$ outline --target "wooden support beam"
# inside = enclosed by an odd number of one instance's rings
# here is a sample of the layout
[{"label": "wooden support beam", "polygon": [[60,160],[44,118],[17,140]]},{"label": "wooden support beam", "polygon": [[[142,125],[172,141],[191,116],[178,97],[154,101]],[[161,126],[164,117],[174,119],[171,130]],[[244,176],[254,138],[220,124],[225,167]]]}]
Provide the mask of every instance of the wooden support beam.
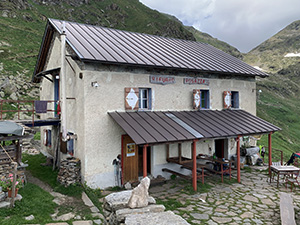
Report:
[{"label": "wooden support beam", "polygon": [[242,136],[238,136],[237,139],[237,180],[239,184],[241,180],[240,179],[240,137]]},{"label": "wooden support beam", "polygon": [[272,133],[271,131],[268,135],[268,148],[269,152],[268,150],[269,164],[269,174],[271,177],[271,173],[272,157],[272,141],[271,137]]},{"label": "wooden support beam", "polygon": [[143,146],[143,177],[146,177],[147,175],[147,150],[148,144],[147,144]]}]

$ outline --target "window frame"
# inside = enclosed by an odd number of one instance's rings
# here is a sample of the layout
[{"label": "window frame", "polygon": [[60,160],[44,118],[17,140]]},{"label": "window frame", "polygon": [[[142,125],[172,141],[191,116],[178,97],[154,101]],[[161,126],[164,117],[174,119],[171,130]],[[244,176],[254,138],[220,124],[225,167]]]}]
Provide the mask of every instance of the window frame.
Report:
[{"label": "window frame", "polygon": [[238,109],[239,109],[239,92],[237,91],[231,91],[231,107],[229,108]]},{"label": "window frame", "polygon": [[[152,106],[152,95],[151,97],[152,93],[151,88],[139,88],[139,106],[138,110],[151,110]],[[146,97],[144,96],[145,94],[146,96]],[[146,100],[146,104],[145,102]]]},{"label": "window frame", "polygon": [[[201,90],[200,88],[200,109],[210,109],[210,97],[209,90]],[[204,107],[203,105],[203,101],[205,105]]]}]

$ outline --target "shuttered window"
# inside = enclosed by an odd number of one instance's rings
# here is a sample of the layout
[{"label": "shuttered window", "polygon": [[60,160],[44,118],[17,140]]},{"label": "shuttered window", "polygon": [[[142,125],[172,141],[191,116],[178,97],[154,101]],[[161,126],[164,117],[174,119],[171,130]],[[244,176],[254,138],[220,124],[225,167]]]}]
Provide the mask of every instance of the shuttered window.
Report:
[{"label": "shuttered window", "polygon": [[224,109],[235,108],[239,108],[239,92],[235,91],[224,91],[223,94]]},{"label": "shuttered window", "polygon": [[229,91],[224,91],[223,94],[223,105],[224,109],[229,109],[231,106],[231,92]]},{"label": "shuttered window", "polygon": [[208,109],[210,108],[209,95],[209,90],[204,90],[194,89],[193,92],[193,109]]},{"label": "shuttered window", "polygon": [[139,88],[125,88],[125,110],[138,110],[139,106]]},{"label": "shuttered window", "polygon": [[200,98],[201,100],[201,91],[196,89],[194,89],[193,92],[193,109],[200,109],[200,104],[201,106],[200,100],[201,102]]},{"label": "shuttered window", "polygon": [[151,97],[152,93],[150,88],[125,88],[125,110],[135,110],[144,109],[149,110],[152,108],[152,104]]}]

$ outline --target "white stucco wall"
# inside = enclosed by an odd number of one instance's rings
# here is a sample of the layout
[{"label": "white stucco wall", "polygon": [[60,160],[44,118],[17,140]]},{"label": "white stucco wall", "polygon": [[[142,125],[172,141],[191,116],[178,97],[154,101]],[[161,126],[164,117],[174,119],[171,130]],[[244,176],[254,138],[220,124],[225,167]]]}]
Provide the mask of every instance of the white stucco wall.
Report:
[{"label": "white stucco wall", "polygon": [[[92,64],[86,64],[83,66],[77,61],[72,60],[70,56],[68,58],[66,79],[67,87],[67,131],[77,134],[77,139],[74,144],[75,148],[75,156],[81,159],[83,182],[94,188],[98,187],[103,188],[115,185],[114,174],[114,169],[112,162],[121,152],[121,136],[125,133],[107,113],[113,111],[125,111],[125,100],[124,87],[151,88],[153,100],[152,105],[152,110],[192,110],[192,97],[193,89],[210,90],[210,109],[223,109],[223,91],[239,91],[239,104],[241,108],[255,115],[256,113],[256,103],[255,78],[238,78],[234,77],[223,79],[215,75],[210,75],[206,77],[209,81],[209,85],[189,85],[183,84],[183,78],[189,76],[189,74],[180,74],[174,75],[176,83],[167,85],[153,84],[149,82],[149,75],[162,75],[154,72],[146,72],[141,69],[129,69],[104,66]],[[157,145],[152,147],[151,160],[151,171],[154,176],[163,175],[167,177],[171,175],[162,173],[161,168],[168,167],[188,174],[190,171],[180,169],[180,166],[166,163],[166,149],[165,145]],[[45,70],[60,67],[60,42],[58,37],[55,37]],[[41,84],[41,100],[53,100],[53,84],[44,78]],[[197,141],[197,154],[201,153],[210,155],[214,153],[214,140]],[[182,152],[184,157],[191,157],[191,142],[182,143]],[[235,142],[228,139],[227,154],[229,156],[235,153]],[[178,144],[170,144],[170,156],[177,156],[178,151],[177,148]],[[100,85],[94,88],[91,84],[92,82],[96,82]],[[78,75],[82,73],[82,78]]]}]

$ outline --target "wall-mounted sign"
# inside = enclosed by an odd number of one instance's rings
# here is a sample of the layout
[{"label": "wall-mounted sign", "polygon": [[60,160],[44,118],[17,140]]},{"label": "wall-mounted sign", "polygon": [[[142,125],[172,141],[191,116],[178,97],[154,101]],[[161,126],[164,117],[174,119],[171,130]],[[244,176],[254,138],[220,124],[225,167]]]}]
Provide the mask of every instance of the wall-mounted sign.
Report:
[{"label": "wall-mounted sign", "polygon": [[175,77],[168,76],[154,75],[150,75],[150,83],[159,84],[164,84],[162,85],[171,84],[175,83]]},{"label": "wall-mounted sign", "polygon": [[126,156],[128,157],[135,156],[135,150],[136,146],[135,143],[129,143],[128,145],[127,143],[126,150]]},{"label": "wall-mounted sign", "polygon": [[183,80],[184,84],[198,84],[209,85],[209,80],[204,78],[199,78],[185,77]]}]

